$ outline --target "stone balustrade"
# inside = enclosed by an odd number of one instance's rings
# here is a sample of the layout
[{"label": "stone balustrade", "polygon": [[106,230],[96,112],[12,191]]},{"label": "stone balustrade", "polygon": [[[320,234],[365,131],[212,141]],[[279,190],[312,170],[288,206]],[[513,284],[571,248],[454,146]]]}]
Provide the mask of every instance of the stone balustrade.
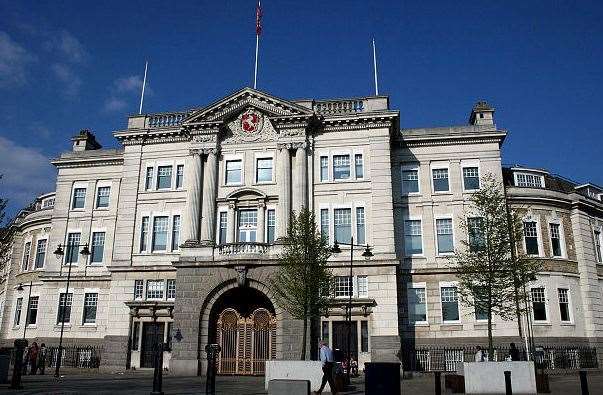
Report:
[{"label": "stone balustrade", "polygon": [[314,107],[314,111],[319,114],[333,115],[342,114],[346,114],[357,113],[365,111],[364,101],[360,99],[352,99],[348,100],[342,100],[320,101],[315,102]]},{"label": "stone balustrade", "polygon": [[234,256],[232,255],[255,254],[266,254],[269,250],[271,244],[264,243],[260,243],[251,242],[247,243],[230,243],[222,244],[217,247],[219,255],[227,255]]},{"label": "stone balustrade", "polygon": [[175,113],[170,113],[152,114],[147,117],[147,124],[149,128],[153,128],[172,127],[180,125],[187,115],[187,113],[183,112],[173,112]]}]

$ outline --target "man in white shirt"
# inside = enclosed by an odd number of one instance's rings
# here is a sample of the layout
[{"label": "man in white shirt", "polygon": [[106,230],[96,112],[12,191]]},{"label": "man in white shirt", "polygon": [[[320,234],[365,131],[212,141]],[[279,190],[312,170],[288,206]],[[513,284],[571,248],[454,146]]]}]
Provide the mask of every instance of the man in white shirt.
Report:
[{"label": "man in white shirt", "polygon": [[332,350],[328,346],[326,342],[322,341],[320,343],[319,356],[322,366],[323,374],[321,386],[319,390],[314,393],[317,394],[321,394],[327,382],[329,383],[332,394],[336,395],[336,391],[335,384],[333,378],[334,365],[333,354]]}]

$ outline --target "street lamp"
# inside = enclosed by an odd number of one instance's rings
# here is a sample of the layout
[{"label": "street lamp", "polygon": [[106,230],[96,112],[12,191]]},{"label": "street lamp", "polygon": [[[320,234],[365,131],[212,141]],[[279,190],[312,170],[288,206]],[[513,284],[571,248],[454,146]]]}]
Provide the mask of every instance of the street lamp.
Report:
[{"label": "street lamp", "polygon": [[355,247],[365,248],[361,255],[367,259],[373,256],[373,254],[369,245],[354,244],[354,240],[352,236],[350,239],[350,243],[340,243],[335,239],[333,247],[331,248],[331,252],[336,254],[341,253],[340,245],[350,246],[349,284],[349,296],[346,314],[347,327],[348,331],[347,336],[347,369],[346,376],[348,385],[350,381],[351,361],[351,338],[352,316],[352,307],[353,285],[353,256]]},{"label": "street lamp", "polygon": [[[72,262],[69,261],[65,295],[63,302],[63,307],[61,311],[61,327],[59,345],[57,355],[56,367],[54,377],[59,378],[60,376],[60,370],[62,358],[62,345],[64,332],[65,320],[65,314],[69,292],[70,279],[71,273]],[[62,274],[62,266],[63,264],[62,259],[65,253],[64,252],[61,244],[60,243],[54,253],[55,256],[61,265],[61,276]],[[88,244],[84,244],[82,249],[79,253],[87,259],[90,254]],[[80,244],[68,244],[70,254],[72,248],[79,248]],[[59,295],[59,310],[61,307],[61,298]]]},{"label": "street lamp", "polygon": [[[24,321],[24,328],[23,337],[24,341],[26,339],[26,335],[29,318],[30,312],[30,308],[31,292],[32,288],[33,280],[30,280],[29,287],[29,291],[27,304],[26,315]],[[22,283],[21,282],[17,288],[17,291],[22,292],[24,289],[22,285]]]}]

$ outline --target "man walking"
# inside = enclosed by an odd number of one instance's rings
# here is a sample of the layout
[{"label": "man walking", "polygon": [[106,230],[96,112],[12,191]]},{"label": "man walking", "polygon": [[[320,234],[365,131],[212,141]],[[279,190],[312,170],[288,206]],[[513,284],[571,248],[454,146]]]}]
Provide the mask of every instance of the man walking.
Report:
[{"label": "man walking", "polygon": [[321,394],[328,381],[332,394],[336,395],[336,389],[335,384],[333,378],[334,365],[333,354],[332,350],[328,347],[327,343],[321,340],[320,345],[319,356],[322,363],[322,369],[323,373],[322,382],[319,390],[314,393],[317,394]]}]

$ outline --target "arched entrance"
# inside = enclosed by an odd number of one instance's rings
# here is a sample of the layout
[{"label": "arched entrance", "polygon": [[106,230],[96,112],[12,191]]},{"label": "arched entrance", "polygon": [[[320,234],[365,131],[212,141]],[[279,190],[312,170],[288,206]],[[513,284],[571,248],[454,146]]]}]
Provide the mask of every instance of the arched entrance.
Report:
[{"label": "arched entrance", "polygon": [[244,287],[238,287],[225,292],[214,304],[210,317],[210,340],[220,345],[222,350],[218,358],[218,374],[229,375],[263,375],[265,371],[265,361],[276,357],[276,320],[273,306],[268,298],[262,293],[254,288]]}]

